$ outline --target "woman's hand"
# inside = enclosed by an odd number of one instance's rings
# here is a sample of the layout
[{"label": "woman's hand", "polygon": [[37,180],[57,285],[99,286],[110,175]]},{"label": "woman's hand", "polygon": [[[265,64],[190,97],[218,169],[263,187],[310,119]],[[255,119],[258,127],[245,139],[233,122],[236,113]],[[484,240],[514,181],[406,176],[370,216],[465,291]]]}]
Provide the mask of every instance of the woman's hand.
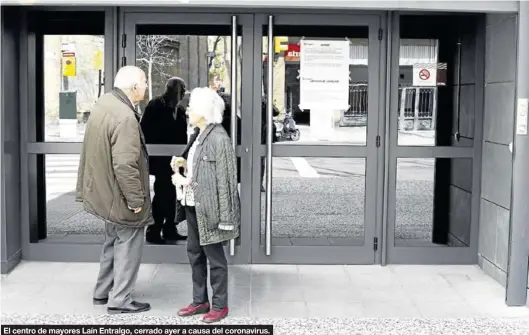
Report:
[{"label": "woman's hand", "polygon": [[190,184],[190,180],[189,179],[184,177],[179,173],[176,173],[172,175],[172,183],[176,186],[187,186]]},{"label": "woman's hand", "polygon": [[182,157],[177,157],[173,156],[170,164],[173,171],[177,173],[179,172],[179,168],[181,167],[185,167],[186,165],[186,160]]}]

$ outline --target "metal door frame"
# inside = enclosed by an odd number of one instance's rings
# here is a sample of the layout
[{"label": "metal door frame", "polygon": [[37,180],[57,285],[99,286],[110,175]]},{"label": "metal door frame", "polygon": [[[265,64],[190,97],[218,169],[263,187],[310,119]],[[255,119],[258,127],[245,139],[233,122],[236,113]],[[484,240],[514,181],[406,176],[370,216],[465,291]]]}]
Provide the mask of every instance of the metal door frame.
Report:
[{"label": "metal door frame", "polygon": [[[366,159],[364,230],[364,246],[271,246],[269,257],[265,252],[265,246],[260,244],[261,202],[259,160],[267,154],[267,145],[261,145],[260,136],[261,132],[260,117],[254,117],[253,129],[253,152],[252,159],[254,167],[252,177],[252,236],[252,263],[335,264],[373,264],[378,257],[374,247],[375,238],[379,236],[380,217],[377,213],[380,195],[377,185],[379,171],[380,129],[379,121],[383,116],[384,100],[380,99],[383,55],[384,47],[383,39],[380,35],[383,24],[383,15],[369,14],[352,15],[328,14],[285,14],[279,13],[273,15],[273,23],[279,25],[306,25],[331,26],[369,26],[369,43],[368,80],[369,84],[368,107],[367,144],[363,146],[343,145],[272,145],[272,157],[327,157],[360,158]],[[258,13],[255,17],[254,35],[253,84],[253,107],[254,115],[259,115],[261,108],[262,76],[262,50],[263,26],[268,25],[268,15]]]},{"label": "metal door frame", "polygon": [[[384,234],[384,253],[382,263],[403,264],[478,264],[478,238],[481,185],[483,114],[483,86],[479,84],[484,82],[484,47],[483,32],[478,30],[476,36],[476,68],[474,136],[473,146],[468,147],[444,146],[398,146],[397,122],[399,73],[400,43],[400,13],[393,13],[388,20],[388,25],[390,26],[388,66],[389,76],[389,108],[386,120],[387,149],[386,154],[387,179],[385,183],[388,190],[386,197],[387,203],[385,208],[387,216]],[[439,247],[395,246],[397,161],[398,158],[459,158],[472,159],[472,183],[470,237],[470,245],[466,247]]]},{"label": "metal door frame", "polygon": [[[250,241],[251,199],[249,183],[251,179],[251,145],[245,143],[251,143],[251,132],[252,116],[251,109],[245,106],[251,106],[252,100],[250,89],[252,84],[253,36],[253,15],[225,13],[214,14],[209,12],[179,12],[164,13],[142,12],[130,12],[124,11],[122,15],[120,30],[119,66],[123,65],[121,57],[125,57],[125,62],[130,65],[134,64],[136,47],[135,38],[137,25],[225,25],[232,26],[234,16],[241,34],[242,52],[241,86],[241,144],[236,150],[241,159],[241,185],[240,189],[241,205],[241,235],[234,245],[225,248],[228,262],[234,264],[245,264],[250,263],[251,256]],[[188,263],[186,243],[177,245],[145,245],[143,258],[147,262]],[[186,145],[148,145],[149,155],[159,156],[164,155],[180,155]]]}]

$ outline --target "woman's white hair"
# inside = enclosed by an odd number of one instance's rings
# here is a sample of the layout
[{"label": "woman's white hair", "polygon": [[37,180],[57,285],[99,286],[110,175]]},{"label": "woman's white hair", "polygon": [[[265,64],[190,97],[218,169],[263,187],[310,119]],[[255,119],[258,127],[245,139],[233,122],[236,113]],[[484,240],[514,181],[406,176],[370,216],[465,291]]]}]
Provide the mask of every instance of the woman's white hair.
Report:
[{"label": "woman's white hair", "polygon": [[123,90],[131,89],[135,85],[141,84],[144,74],[143,70],[138,67],[134,66],[125,66],[120,68],[115,77],[114,82],[114,87],[119,88]]},{"label": "woman's white hair", "polygon": [[204,118],[206,124],[218,124],[222,123],[225,106],[223,99],[213,90],[207,87],[200,87],[192,90],[190,95],[189,108],[193,110],[193,113],[196,113]]}]

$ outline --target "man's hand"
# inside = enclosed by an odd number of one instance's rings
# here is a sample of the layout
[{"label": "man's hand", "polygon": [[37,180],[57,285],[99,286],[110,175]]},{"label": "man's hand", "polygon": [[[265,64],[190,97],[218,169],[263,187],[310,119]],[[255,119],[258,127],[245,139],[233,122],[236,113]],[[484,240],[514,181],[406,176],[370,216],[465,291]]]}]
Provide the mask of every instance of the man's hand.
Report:
[{"label": "man's hand", "polygon": [[136,214],[140,213],[142,209],[141,207],[137,208],[136,209],[132,208],[129,207],[130,211],[131,210]]},{"label": "man's hand", "polygon": [[185,167],[186,165],[186,160],[182,157],[177,157],[173,156],[173,157],[170,164],[173,171],[178,173],[179,168],[181,167]]}]

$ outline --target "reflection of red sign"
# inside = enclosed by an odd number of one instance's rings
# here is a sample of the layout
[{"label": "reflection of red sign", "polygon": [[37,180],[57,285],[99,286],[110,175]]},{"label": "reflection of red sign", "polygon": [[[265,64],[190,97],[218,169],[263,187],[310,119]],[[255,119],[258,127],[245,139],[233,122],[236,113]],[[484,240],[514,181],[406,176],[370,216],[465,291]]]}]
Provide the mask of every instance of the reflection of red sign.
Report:
[{"label": "reflection of red sign", "polygon": [[419,72],[419,78],[422,80],[428,80],[430,77],[430,72],[426,69],[421,69]]},{"label": "reflection of red sign", "polygon": [[285,61],[295,62],[299,62],[300,60],[300,45],[296,44],[290,44],[289,43],[288,48],[285,52]]}]

